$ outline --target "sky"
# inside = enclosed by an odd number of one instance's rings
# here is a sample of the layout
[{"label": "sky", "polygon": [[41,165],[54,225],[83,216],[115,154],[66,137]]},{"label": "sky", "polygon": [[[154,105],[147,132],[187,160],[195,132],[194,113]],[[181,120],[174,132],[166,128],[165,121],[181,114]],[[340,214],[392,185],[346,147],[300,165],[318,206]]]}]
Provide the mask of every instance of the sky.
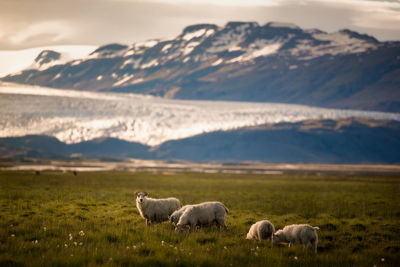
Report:
[{"label": "sky", "polygon": [[213,23],[223,27],[228,21],[254,21],[262,25],[271,21],[287,22],[294,23],[303,28],[316,28],[329,32],[334,32],[345,28],[372,35],[381,41],[394,40],[400,40],[400,0],[280,0],[0,0],[0,50],[16,50],[43,46],[66,45],[93,45],[97,46],[112,43],[121,43],[126,44],[153,39],[166,39],[176,37],[186,26],[199,23]]}]

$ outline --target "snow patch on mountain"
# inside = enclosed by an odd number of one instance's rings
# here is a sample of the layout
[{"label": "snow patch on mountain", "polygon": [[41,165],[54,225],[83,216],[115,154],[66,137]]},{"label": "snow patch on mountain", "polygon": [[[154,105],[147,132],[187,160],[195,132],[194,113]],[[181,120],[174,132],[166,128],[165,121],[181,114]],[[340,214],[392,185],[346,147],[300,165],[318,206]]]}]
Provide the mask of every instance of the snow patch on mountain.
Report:
[{"label": "snow patch on mountain", "polygon": [[140,68],[143,69],[154,67],[158,66],[159,64],[158,60],[156,59],[154,59],[150,61],[141,65]]},{"label": "snow patch on mountain", "polygon": [[324,41],[325,43],[318,45],[313,45],[311,40],[303,40],[299,41],[296,47],[291,50],[292,55],[300,57],[300,59],[307,60],[318,57],[328,54],[333,55],[344,54],[359,53],[364,52],[370,49],[376,49],[379,44],[358,38],[353,38],[345,32],[326,33],[319,31],[313,31],[312,36],[317,40]]},{"label": "snow patch on mountain", "polygon": [[284,42],[274,41],[257,40],[253,45],[249,47],[245,53],[239,56],[228,61],[228,63],[241,62],[247,61],[259,57],[263,56],[267,56],[276,53],[282,47],[283,43]]},{"label": "snow patch on mountain", "polygon": [[128,75],[125,74],[122,78],[113,84],[113,86],[119,86],[127,82],[133,78],[134,76],[134,74]]},{"label": "snow patch on mountain", "polygon": [[185,34],[186,35],[182,36],[182,39],[186,41],[190,41],[191,39],[200,37],[206,33],[206,29],[199,29],[199,30]]},{"label": "snow patch on mountain", "polygon": [[211,47],[207,49],[207,52],[212,53],[216,53],[228,50],[231,48],[235,47],[239,47],[239,44],[243,42],[247,33],[247,32],[251,26],[251,24],[250,23],[246,23],[231,29],[227,30],[227,31],[220,34],[213,43]]},{"label": "snow patch on mountain", "polygon": [[53,136],[66,143],[75,143],[103,137],[113,137],[128,141],[141,143],[153,146],[158,145],[166,141],[184,138],[208,132],[235,129],[241,127],[261,125],[266,123],[295,122],[310,119],[333,119],[351,117],[400,120],[400,114],[395,113],[373,112],[349,110],[328,109],[289,104],[209,101],[187,101],[163,99],[149,96],[130,94],[99,93],[57,89],[1,83],[0,88],[0,137],[21,136],[32,134],[36,134]]}]

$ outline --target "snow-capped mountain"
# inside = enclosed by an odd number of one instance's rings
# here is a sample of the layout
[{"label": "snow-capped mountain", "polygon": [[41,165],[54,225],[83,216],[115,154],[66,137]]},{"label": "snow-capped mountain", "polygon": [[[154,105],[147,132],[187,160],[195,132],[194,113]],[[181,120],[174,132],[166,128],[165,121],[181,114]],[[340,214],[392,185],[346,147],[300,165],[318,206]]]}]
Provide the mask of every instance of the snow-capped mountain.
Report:
[{"label": "snow-capped mountain", "polygon": [[171,100],[157,97],[122,93],[103,93],[53,89],[34,86],[24,86],[12,84],[0,84],[0,137],[24,136],[33,134],[52,136],[68,144],[91,140],[99,138],[117,138],[124,141],[135,142],[151,146],[156,146],[170,140],[177,140],[209,132],[224,131],[246,127],[287,122],[293,123],[306,120],[337,119],[350,117],[380,119],[400,121],[400,114],[394,113],[330,109],[290,104],[208,101]]},{"label": "snow-capped mountain", "polygon": [[63,61],[58,60],[58,64],[64,64],[74,59],[85,57],[92,51],[97,48],[95,46],[91,46],[87,45],[84,46],[80,45],[65,45],[61,46],[53,46],[39,47],[20,50],[0,50],[0,77],[10,74],[15,75],[26,69],[36,68],[35,60],[42,52],[47,50],[54,51],[62,55]]},{"label": "snow-capped mountain", "polygon": [[231,22],[222,27],[211,24],[202,24],[186,27],[180,35],[170,40],[152,40],[128,45],[112,44],[101,46],[85,57],[73,60],[63,64],[49,64],[36,69],[28,69],[16,74],[8,75],[2,79],[6,81],[62,88],[69,88],[82,90],[124,92],[147,94],[168,98],[185,99],[228,100],[306,104],[325,107],[367,109],[400,112],[400,82],[398,73],[400,69],[400,43],[382,43],[370,36],[347,30],[332,33],[328,33],[315,29],[302,29],[293,24],[273,22],[262,25],[252,22]]}]

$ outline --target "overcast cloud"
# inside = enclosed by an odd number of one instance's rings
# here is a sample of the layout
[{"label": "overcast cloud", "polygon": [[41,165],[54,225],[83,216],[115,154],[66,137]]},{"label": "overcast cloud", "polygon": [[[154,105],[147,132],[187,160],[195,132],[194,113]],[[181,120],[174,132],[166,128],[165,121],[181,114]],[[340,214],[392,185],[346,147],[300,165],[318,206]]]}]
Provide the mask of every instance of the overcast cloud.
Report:
[{"label": "overcast cloud", "polygon": [[126,44],[156,38],[171,38],[179,34],[185,26],[198,23],[214,23],[220,26],[224,25],[229,21],[255,21],[262,25],[270,21],[277,21],[294,23],[303,28],[318,28],[328,32],[332,32],[345,28],[372,35],[382,41],[387,40],[400,40],[400,1],[396,0],[389,1],[359,0],[275,0],[133,0],[0,0],[0,50],[11,50],[41,46],[73,44],[84,45],[100,45],[113,42],[117,42]]}]

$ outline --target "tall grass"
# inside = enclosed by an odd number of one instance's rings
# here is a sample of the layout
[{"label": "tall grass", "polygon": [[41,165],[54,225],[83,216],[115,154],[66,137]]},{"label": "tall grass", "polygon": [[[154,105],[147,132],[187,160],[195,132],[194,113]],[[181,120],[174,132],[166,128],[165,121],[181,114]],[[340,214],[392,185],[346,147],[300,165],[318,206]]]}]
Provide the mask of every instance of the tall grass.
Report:
[{"label": "tall grass", "polygon": [[[0,266],[77,266],[88,265],[127,266],[138,265],[161,266],[377,266],[400,266],[400,176],[311,175],[303,174],[263,175],[214,174],[188,173],[164,174],[120,172],[92,172],[82,173],[42,172],[37,176],[34,172],[10,171],[0,171]],[[228,230],[222,233],[213,227],[203,229],[191,234],[177,235],[170,224],[164,223],[146,227],[135,206],[134,191],[145,190],[153,197],[177,196],[184,204],[213,200],[222,201],[230,210],[227,221]],[[269,242],[252,242],[244,238],[252,222],[268,218],[278,230],[285,225],[295,223],[307,223],[322,228],[319,232],[319,252],[316,256],[311,250],[303,251],[301,245],[291,249],[283,245],[271,247]]]}]

